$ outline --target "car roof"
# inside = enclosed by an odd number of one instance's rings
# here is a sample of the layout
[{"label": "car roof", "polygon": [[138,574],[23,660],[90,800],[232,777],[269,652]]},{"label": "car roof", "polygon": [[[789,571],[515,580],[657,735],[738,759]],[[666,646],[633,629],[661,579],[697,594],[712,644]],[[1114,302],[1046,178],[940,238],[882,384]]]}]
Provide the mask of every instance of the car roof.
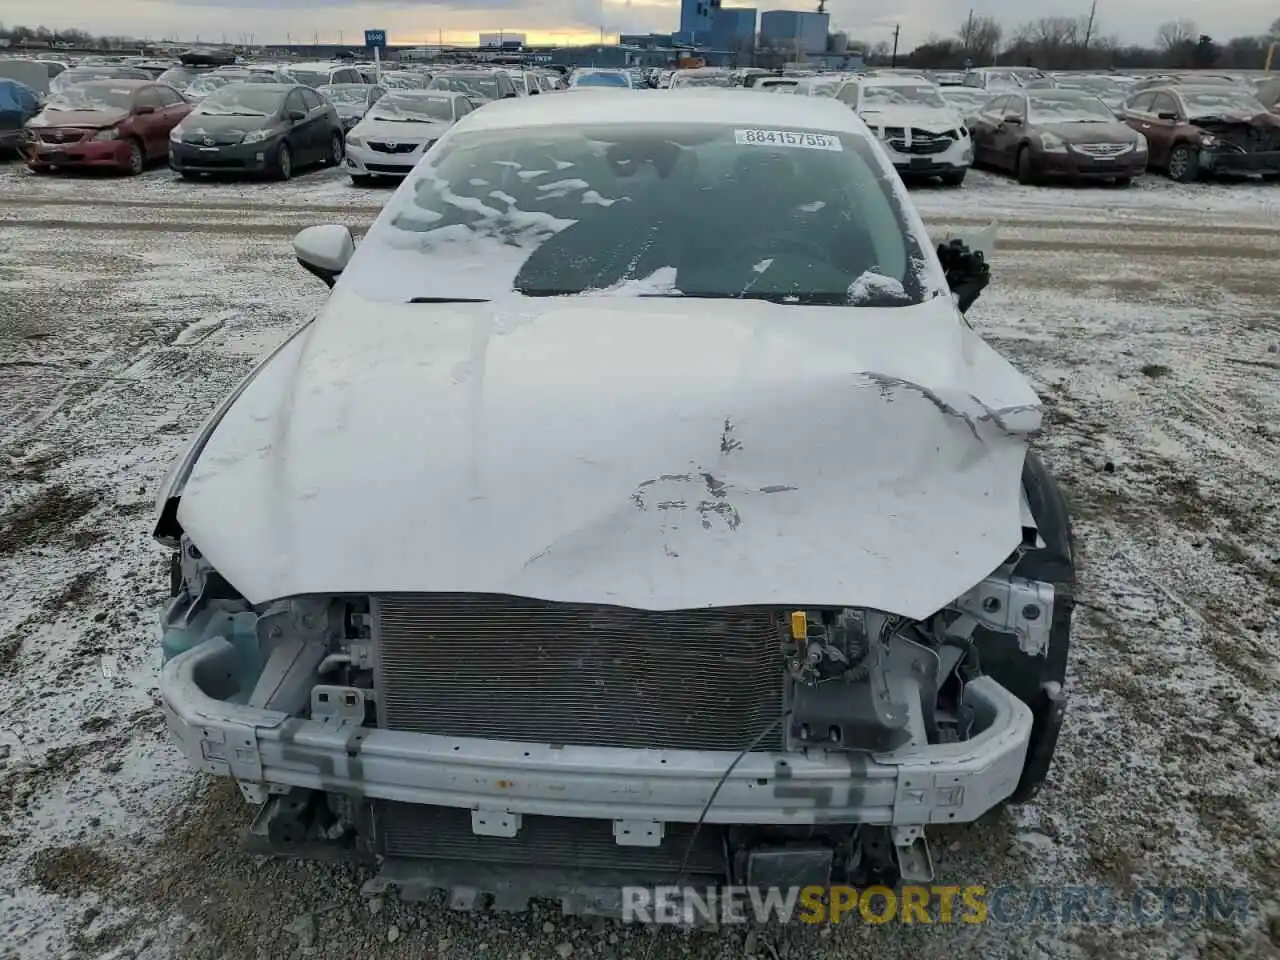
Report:
[{"label": "car roof", "polygon": [[150,79],[146,80],[131,78],[93,78],[71,86],[87,86],[92,84],[109,85],[125,89],[136,89],[141,87],[154,85],[167,86]]},{"label": "car roof", "polygon": [[436,89],[424,89],[414,88],[412,89],[395,89],[388,92],[387,96],[401,97],[405,96],[425,99],[450,100],[465,100],[469,99],[466,94],[458,91],[451,91]]},{"label": "car roof", "polygon": [[884,85],[901,86],[911,86],[932,87],[936,86],[933,82],[921,77],[910,75],[878,74],[880,75],[871,75],[859,78],[861,83],[868,86]]},{"label": "car roof", "polygon": [[1256,92],[1240,86],[1217,83],[1199,83],[1197,84],[1182,84],[1172,85],[1168,88],[1169,92],[1182,94],[1209,93],[1220,95],[1227,92],[1233,92],[1250,96],[1254,96]]},{"label": "car roof", "polygon": [[[790,98],[747,90],[692,88],[673,91],[663,97],[638,97],[632,91],[599,89],[596,96],[532,98],[492,102],[466,119],[468,129],[509,129],[567,124],[606,123],[617,125],[668,125],[675,123],[734,125],[755,129],[766,125],[787,128],[810,128],[869,136],[861,120],[844,105],[828,98]],[[618,97],[626,98],[626,115],[619,115]]]}]

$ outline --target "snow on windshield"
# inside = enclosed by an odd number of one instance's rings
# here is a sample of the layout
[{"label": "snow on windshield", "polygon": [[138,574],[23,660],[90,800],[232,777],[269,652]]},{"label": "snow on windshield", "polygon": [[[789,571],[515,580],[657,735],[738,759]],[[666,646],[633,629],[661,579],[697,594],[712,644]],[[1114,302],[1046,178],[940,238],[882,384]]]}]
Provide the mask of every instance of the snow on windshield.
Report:
[{"label": "snow on windshield", "polygon": [[1091,95],[1079,94],[1080,95],[1033,96],[1029,97],[1030,117],[1031,122],[1105,122],[1112,123],[1117,122],[1114,113],[1102,101]]},{"label": "snow on windshield", "polygon": [[1243,91],[1225,89],[1221,91],[1184,93],[1183,98],[1188,110],[1188,115],[1192,117],[1205,117],[1226,114],[1232,114],[1253,116],[1267,112],[1259,100]]},{"label": "snow on windshield", "polygon": [[443,140],[392,199],[359,249],[343,280],[368,298],[403,302],[415,298],[493,299],[504,296],[634,295],[769,299],[793,304],[894,306],[920,302],[938,291],[926,288],[924,255],[877,147],[869,140],[814,131],[760,131],[692,124],[652,126],[620,125],[472,131]]},{"label": "snow on windshield", "polygon": [[319,92],[332,102],[337,103],[363,103],[367,102],[370,87],[355,85],[325,85],[318,88]]},{"label": "snow on windshield", "polygon": [[208,96],[193,112],[211,115],[235,115],[266,116],[276,113],[288,92],[287,88],[274,89],[238,84],[230,84],[219,89]]},{"label": "snow on windshield", "polygon": [[896,105],[921,105],[931,107],[945,108],[947,105],[936,88],[922,85],[906,85],[900,86],[875,85],[865,87],[863,93],[863,103],[876,106],[889,104]]},{"label": "snow on windshield", "polygon": [[390,93],[378,100],[369,115],[371,119],[395,122],[452,122],[454,118],[454,108],[453,101],[446,97]]},{"label": "snow on windshield", "polygon": [[428,88],[452,91],[470,95],[476,95],[486,98],[496,98],[498,91],[497,79],[483,74],[449,75],[443,74],[435,77],[430,81]]},{"label": "snow on windshield", "polygon": [[46,106],[47,110],[64,112],[77,111],[127,111],[131,109],[133,93],[132,89],[109,83],[81,83],[69,87],[50,98]]},{"label": "snow on windshield", "polygon": [[672,80],[672,87],[712,87],[729,88],[737,86],[732,77],[726,73],[697,74],[688,72],[682,73],[678,72]]}]

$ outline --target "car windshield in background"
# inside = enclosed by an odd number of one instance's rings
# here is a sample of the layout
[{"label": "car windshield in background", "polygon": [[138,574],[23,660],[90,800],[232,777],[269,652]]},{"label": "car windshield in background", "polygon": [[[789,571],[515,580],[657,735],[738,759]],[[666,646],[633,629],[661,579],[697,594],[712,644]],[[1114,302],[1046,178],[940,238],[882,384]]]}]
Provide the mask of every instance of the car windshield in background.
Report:
[{"label": "car windshield in background", "polygon": [[1091,95],[1083,93],[1068,93],[1062,92],[1055,96],[1033,95],[1029,97],[1030,121],[1035,123],[1076,122],[1115,122],[1115,115],[1102,101]]},{"label": "car windshield in background", "polygon": [[514,292],[533,297],[583,295],[765,299],[790,304],[899,306],[919,302],[927,295],[920,274],[923,258],[872,140],[811,130],[743,129],[724,124],[554,126],[527,131],[481,130],[454,136],[392,201],[361,247],[368,273],[354,268],[348,280],[374,299],[490,299]]},{"label": "car windshield in background", "polygon": [[187,88],[187,92],[194,96],[208,96],[220,88],[233,82],[232,78],[221,75],[205,75],[193,79]]},{"label": "car windshield in background", "polygon": [[370,87],[362,85],[323,85],[317,90],[334,103],[366,103],[369,96]]},{"label": "car windshield in background", "polygon": [[1224,115],[1242,115],[1253,116],[1267,112],[1267,108],[1255,97],[1241,90],[1224,89],[1211,91],[1184,92],[1182,96],[1190,117],[1206,117]]},{"label": "car windshield in background", "polygon": [[407,93],[389,93],[378,100],[368,115],[370,119],[394,122],[451,122],[455,119],[453,102],[450,98],[439,96],[414,95]]},{"label": "car windshield in background", "polygon": [[120,87],[108,81],[76,84],[51,97],[45,109],[62,112],[83,111],[127,111],[131,109],[134,90],[124,87]]},{"label": "car windshield in background", "polygon": [[1123,92],[1123,87],[1119,84],[1106,78],[1094,77],[1064,77],[1057,80],[1060,87],[1068,89],[1081,89],[1100,96],[1117,96]]},{"label": "car windshield in background", "polygon": [[294,79],[297,83],[317,88],[330,83],[330,74],[315,71],[295,70],[289,70],[289,76]]},{"label": "car windshield in background", "polygon": [[424,86],[420,78],[413,75],[400,75],[383,73],[382,78],[382,86],[386,88],[399,89],[419,89]]},{"label": "car windshield in background", "polygon": [[591,73],[584,73],[574,78],[573,85],[583,87],[608,87],[631,88],[631,81],[627,76],[620,73],[606,72],[593,72]]},{"label": "car windshield in background", "polygon": [[729,74],[703,74],[677,73],[673,83],[679,87],[713,87],[732,88],[738,85]]},{"label": "car windshield in background", "polygon": [[442,74],[432,79],[429,85],[429,89],[438,89],[458,92],[469,95],[477,95],[487,99],[496,99],[498,95],[498,83],[495,77],[482,74]]},{"label": "car windshield in background", "polygon": [[968,109],[974,109],[981,106],[991,98],[988,93],[970,88],[956,87],[946,87],[939,92],[945,102],[959,108]]},{"label": "car windshield in background", "polygon": [[864,87],[862,98],[864,104],[875,106],[884,104],[901,105],[907,104],[943,108],[947,106],[946,102],[935,87],[915,85],[892,86],[882,85]]},{"label": "car windshield in background", "polygon": [[275,114],[280,108],[290,88],[270,89],[241,84],[229,84],[219,89],[209,96],[196,108],[195,112],[211,115],[265,116]]}]

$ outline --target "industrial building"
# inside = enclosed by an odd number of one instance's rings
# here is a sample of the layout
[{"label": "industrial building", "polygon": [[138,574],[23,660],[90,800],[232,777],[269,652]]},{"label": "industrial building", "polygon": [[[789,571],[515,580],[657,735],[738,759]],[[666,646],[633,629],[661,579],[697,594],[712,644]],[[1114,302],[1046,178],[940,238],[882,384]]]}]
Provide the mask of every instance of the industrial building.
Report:
[{"label": "industrial building", "polygon": [[523,48],[527,43],[527,34],[516,32],[504,31],[500,32],[480,32],[478,46],[483,49],[493,48],[510,50]]},{"label": "industrial building", "polygon": [[760,17],[760,31],[762,42],[777,50],[793,50],[805,54],[820,54],[826,51],[830,20],[829,14],[824,13],[783,10],[765,11]]},{"label": "industrial building", "polygon": [[755,49],[757,17],[757,10],[753,8],[723,7],[716,7],[713,12],[711,32],[711,45],[714,50],[736,52],[749,52]]}]

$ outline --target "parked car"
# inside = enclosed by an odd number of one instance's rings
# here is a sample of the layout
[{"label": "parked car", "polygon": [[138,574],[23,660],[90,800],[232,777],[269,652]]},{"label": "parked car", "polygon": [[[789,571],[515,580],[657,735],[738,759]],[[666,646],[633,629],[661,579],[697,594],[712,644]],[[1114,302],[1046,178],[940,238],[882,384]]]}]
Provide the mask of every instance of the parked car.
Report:
[{"label": "parked car", "polygon": [[1144,136],[1150,145],[1152,167],[1163,170],[1174,181],[1189,182],[1212,173],[1257,173],[1268,179],[1280,178],[1280,118],[1242,87],[1231,85],[1178,85],[1135,92],[1126,102],[1124,111],[1126,123]]},{"label": "parked car", "polygon": [[106,65],[86,66],[82,65],[63,71],[49,80],[49,91],[51,95],[60,93],[72,86],[86,82],[104,80],[134,80],[153,81],[151,75],[145,71],[126,66]]},{"label": "parked car", "polygon": [[13,58],[0,58],[0,78],[16,81],[35,91],[38,95],[43,96],[49,92],[51,78],[44,64],[38,61],[24,60]]},{"label": "parked car", "polygon": [[204,173],[264,175],[286,180],[306,165],[341,165],[344,155],[343,127],[336,108],[315,90],[303,85],[243,83],[223,86],[200,103],[169,137],[169,163],[184,178],[193,179]]},{"label": "parked car", "polygon": [[964,73],[963,86],[973,87],[994,93],[1020,90],[1031,80],[1044,78],[1046,76],[1042,71],[1032,68],[1007,67],[971,68]]},{"label": "parked car", "polygon": [[821,74],[806,78],[799,78],[794,91],[794,95],[833,98],[844,82],[845,76],[838,74]]},{"label": "parked car", "polygon": [[957,110],[943,99],[938,89],[929,81],[908,75],[858,75],[845,81],[837,91],[836,100],[856,112],[876,134],[899,174],[905,179],[939,178],[944,185],[955,186],[962,184],[973,158],[972,147],[964,119]]},{"label": "parked car", "polygon": [[608,69],[581,68],[574,71],[569,80],[570,89],[593,87],[607,87],[625,89],[633,89],[633,81],[628,71]]},{"label": "parked car", "polygon": [[1028,445],[1043,423],[1034,389],[961,315],[987,276],[985,264],[961,244],[935,249],[886,155],[854,114],[827,99],[674,94],[664,98],[591,96],[491,104],[456,124],[390,199],[357,248],[345,225],[308,227],[293,242],[298,261],[335,288],[317,315],[259,366],[194,437],[160,488],[153,531],[172,557],[159,692],[170,737],[200,771],[234,779],[256,812],[255,849],[293,856],[348,856],[386,867],[381,879],[421,891],[456,887],[459,907],[494,894],[497,909],[521,909],[530,896],[607,909],[580,869],[587,860],[610,885],[633,882],[793,885],[930,880],[927,828],[970,822],[1044,781],[1063,719],[1074,574],[1065,500]]},{"label": "parked car", "polygon": [[25,140],[25,127],[28,121],[40,111],[40,97],[35,90],[15,80],[0,77],[0,155],[14,153]]},{"label": "parked car", "polygon": [[1080,90],[1095,96],[1102,101],[1118,116],[1122,115],[1124,101],[1129,92],[1124,84],[1110,76],[1065,73],[1053,76],[1058,88]]},{"label": "parked car", "polygon": [[1257,86],[1257,99],[1268,109],[1275,113],[1280,113],[1280,76],[1264,80]]},{"label": "parked car", "polygon": [[198,103],[220,88],[233,82],[232,77],[210,72],[193,78],[182,93],[191,103]]},{"label": "parked car", "polygon": [[430,80],[430,74],[408,71],[384,71],[381,78],[381,85],[388,89],[425,89]]},{"label": "parked car", "polygon": [[1241,82],[1233,77],[1196,72],[1187,74],[1170,74],[1154,75],[1142,78],[1131,85],[1127,93],[1131,94],[1147,90],[1181,85],[1204,86],[1242,87]]},{"label": "parked car", "polygon": [[366,84],[333,84],[319,87],[317,91],[335,106],[341,119],[344,131],[349,130],[356,125],[374,103],[388,91],[382,86]]},{"label": "parked car", "polygon": [[211,66],[180,65],[167,70],[157,77],[157,82],[166,83],[184,94],[198,78],[213,75],[215,69]]},{"label": "parked car", "polygon": [[414,168],[423,155],[452,125],[476,109],[468,96],[458,92],[435,90],[411,91],[391,91],[375,103],[347,137],[346,166],[355,185],[367,185],[379,176],[404,176]]},{"label": "parked car", "polygon": [[729,88],[740,85],[735,82],[733,77],[728,71],[718,68],[698,68],[682,69],[675,71],[670,82],[670,89],[685,89],[695,87],[706,87]]},{"label": "parked car", "polygon": [[518,94],[509,76],[501,72],[474,69],[450,70],[435,72],[426,89],[457,92],[465,94],[478,106],[497,100],[516,98]]},{"label": "parked car", "polygon": [[939,94],[946,103],[954,108],[966,118],[977,111],[992,98],[993,94],[981,89],[961,86],[939,87]]},{"label": "parked car", "polygon": [[1082,91],[1044,89],[994,96],[970,120],[976,162],[1011,171],[1021,183],[1032,184],[1048,177],[1075,180],[1108,180],[1125,186],[1144,171],[1148,162],[1148,146],[1145,138],[1116,118],[1108,106],[1096,97]]},{"label": "parked car", "polygon": [[149,161],[164,158],[169,132],[187,116],[192,106],[172,87],[149,80],[116,79],[78,83],[50,97],[42,111],[28,122],[28,167],[39,174],[58,168],[111,168],[133,175],[141,174]]},{"label": "parked car", "polygon": [[283,72],[288,81],[318,89],[322,86],[334,84],[364,84],[366,80],[360,70],[353,66],[324,63],[300,63],[287,67]]},{"label": "parked car", "polygon": [[784,93],[793,94],[800,81],[794,77],[783,77],[766,75],[756,77],[751,81],[750,89],[762,92]]}]

